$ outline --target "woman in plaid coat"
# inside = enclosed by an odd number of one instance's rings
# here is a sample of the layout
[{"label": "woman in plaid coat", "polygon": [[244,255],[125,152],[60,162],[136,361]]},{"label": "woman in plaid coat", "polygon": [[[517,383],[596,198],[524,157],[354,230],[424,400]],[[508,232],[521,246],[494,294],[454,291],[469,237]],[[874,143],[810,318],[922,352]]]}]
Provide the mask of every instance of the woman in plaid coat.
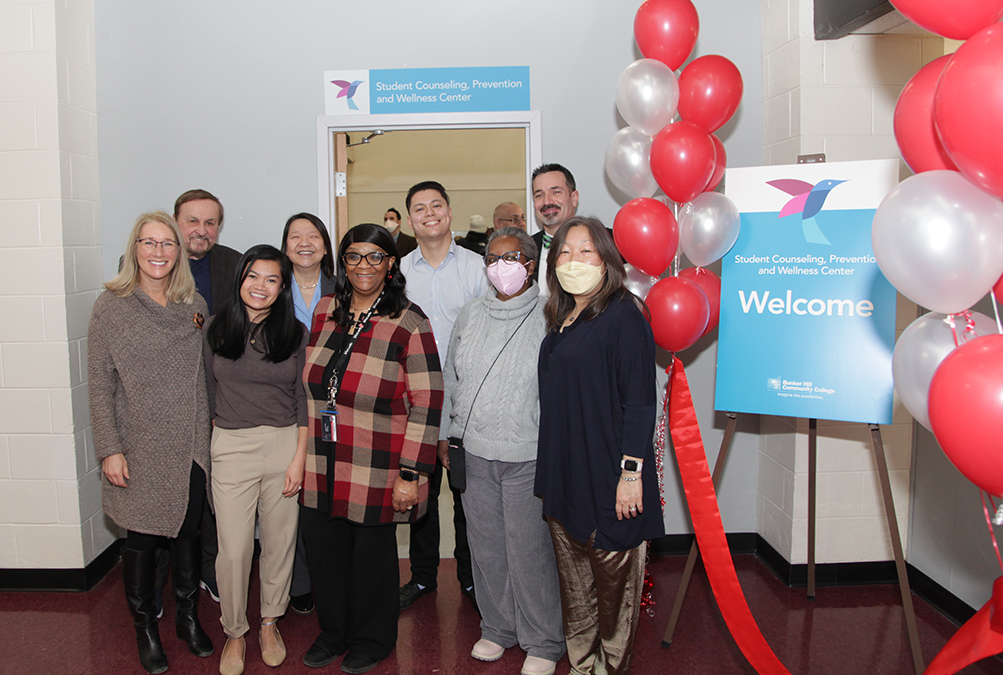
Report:
[{"label": "woman in plaid coat", "polygon": [[343,672],[360,673],[368,671],[393,650],[397,636],[399,570],[395,528],[398,522],[413,522],[427,510],[428,475],[434,468],[444,386],[431,326],[419,307],[407,301],[393,237],[381,226],[362,224],[350,230],[339,245],[336,293],[322,298],[314,314],[304,376],[308,399],[310,437],[302,497],[301,524],[306,545],[321,632],[303,660],[310,667],[322,667],[348,651],[341,665]]}]

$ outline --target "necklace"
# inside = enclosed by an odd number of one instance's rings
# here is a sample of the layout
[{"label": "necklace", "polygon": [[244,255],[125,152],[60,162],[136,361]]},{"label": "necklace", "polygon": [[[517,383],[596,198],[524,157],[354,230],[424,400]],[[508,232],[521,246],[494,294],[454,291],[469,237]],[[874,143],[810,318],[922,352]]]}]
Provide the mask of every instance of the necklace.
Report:
[{"label": "necklace", "polygon": [[257,337],[261,330],[263,323],[253,323],[250,334],[250,344],[255,345]]},{"label": "necklace", "polygon": [[294,278],[298,286],[303,290],[309,290],[317,287],[319,280],[319,276],[317,281],[310,285],[305,285],[301,283],[294,275]]}]

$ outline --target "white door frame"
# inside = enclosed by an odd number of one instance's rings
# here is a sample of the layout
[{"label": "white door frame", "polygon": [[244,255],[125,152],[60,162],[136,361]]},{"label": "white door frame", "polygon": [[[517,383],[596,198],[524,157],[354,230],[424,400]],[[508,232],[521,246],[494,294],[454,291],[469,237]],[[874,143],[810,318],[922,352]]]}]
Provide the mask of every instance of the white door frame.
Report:
[{"label": "white door frame", "polygon": [[519,128],[525,129],[526,155],[526,201],[529,233],[537,229],[532,223],[532,170],[542,163],[541,116],[539,111],[498,111],[500,112],[357,115],[317,116],[318,198],[318,215],[328,226],[329,230],[334,231],[333,223],[335,184],[333,134],[340,132],[370,132],[375,129],[381,129],[385,131],[439,129]]}]

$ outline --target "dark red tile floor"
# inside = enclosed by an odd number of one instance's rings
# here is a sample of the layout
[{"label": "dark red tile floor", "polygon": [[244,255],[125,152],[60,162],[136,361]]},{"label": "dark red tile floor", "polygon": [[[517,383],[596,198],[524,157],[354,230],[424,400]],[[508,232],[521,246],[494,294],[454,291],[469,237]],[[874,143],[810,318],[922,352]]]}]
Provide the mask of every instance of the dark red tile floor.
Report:
[{"label": "dark red tile floor", "polygon": [[[804,589],[787,589],[755,556],[736,556],[736,567],[751,608],[769,644],[792,674],[913,673],[897,586],[819,587],[815,602],[806,600]],[[3,675],[143,673],[137,659],[133,634],[122,591],[120,566],[87,593],[0,593],[0,671]],[[699,565],[671,647],[665,650],[660,646],[685,557],[656,557],[649,563],[654,579],[652,614],[642,617],[635,650],[633,674],[644,675],[659,673],[754,673],[727,632]],[[473,661],[468,651],[479,636],[478,617],[455,583],[453,560],[442,561],[439,590],[402,613],[397,651],[372,671],[373,675],[452,674],[514,675],[519,672],[524,654],[516,647],[495,663]],[[321,670],[308,669],[300,660],[317,633],[315,616],[301,617],[290,612],[280,625],[290,656],[280,670],[286,673],[341,673],[337,662]],[[198,675],[218,672],[218,656],[198,660],[175,638],[171,619],[174,601],[168,600],[161,630],[172,673]],[[957,628],[926,603],[914,596],[924,658],[929,662]],[[219,648],[223,642],[217,607],[204,592],[199,606],[204,625]],[[246,674],[275,673],[260,661],[256,632],[248,638]],[[967,674],[1003,673],[1003,661],[989,658],[960,672]],[[257,609],[257,583],[252,587],[252,618]],[[557,675],[569,673],[566,658],[558,664]],[[406,560],[401,565],[402,579],[408,579]]]}]

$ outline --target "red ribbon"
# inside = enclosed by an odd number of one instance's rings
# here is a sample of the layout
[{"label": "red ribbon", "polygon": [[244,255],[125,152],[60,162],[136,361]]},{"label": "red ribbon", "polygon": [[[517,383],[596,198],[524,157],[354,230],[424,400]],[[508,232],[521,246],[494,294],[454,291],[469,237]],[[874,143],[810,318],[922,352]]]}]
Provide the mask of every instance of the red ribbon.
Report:
[{"label": "red ribbon", "polygon": [[670,369],[669,426],[690,514],[699,547],[714,596],[731,634],[745,657],[758,673],[789,674],[772,650],[761,633],[749,608],[738,580],[724,530],[719,508],[688,384],[681,361],[675,357]]},{"label": "red ribbon", "polygon": [[1003,577],[994,580],[992,598],[967,622],[957,631],[926,669],[923,675],[950,675],[975,662],[1003,651],[1003,626],[999,625],[1003,616]]}]

